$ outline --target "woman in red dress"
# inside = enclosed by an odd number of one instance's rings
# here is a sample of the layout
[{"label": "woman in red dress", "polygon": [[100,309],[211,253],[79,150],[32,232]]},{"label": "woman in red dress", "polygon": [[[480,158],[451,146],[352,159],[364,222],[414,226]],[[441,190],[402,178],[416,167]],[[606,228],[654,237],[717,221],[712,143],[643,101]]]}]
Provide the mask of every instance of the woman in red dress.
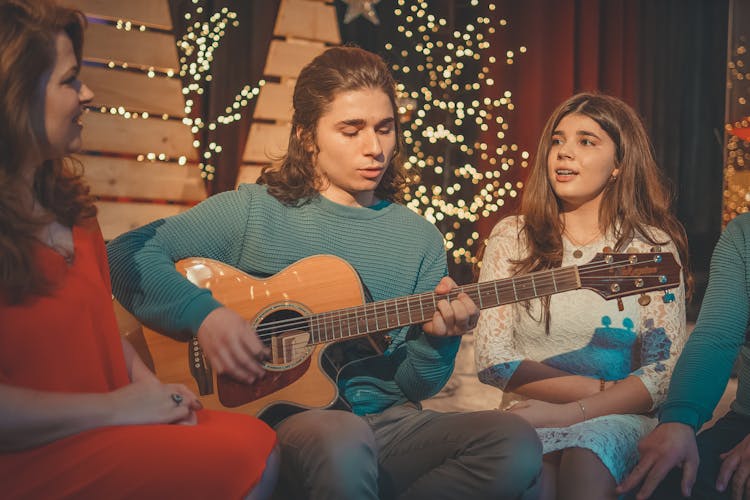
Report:
[{"label": "woman in red dress", "polygon": [[275,433],[261,421],[248,416],[203,410],[196,396],[183,385],[163,384],[147,369],[128,342],[120,339],[113,310],[106,254],[91,199],[66,156],[81,148],[81,114],[94,95],[79,79],[84,18],[81,13],[41,0],[0,0],[0,237],[0,495],[4,498],[267,498],[274,487],[278,462]]}]

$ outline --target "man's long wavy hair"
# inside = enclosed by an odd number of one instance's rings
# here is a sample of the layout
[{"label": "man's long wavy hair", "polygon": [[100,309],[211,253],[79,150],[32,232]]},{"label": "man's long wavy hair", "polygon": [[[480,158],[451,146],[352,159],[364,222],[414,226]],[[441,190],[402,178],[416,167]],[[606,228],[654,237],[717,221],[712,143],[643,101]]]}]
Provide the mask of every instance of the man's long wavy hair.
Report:
[{"label": "man's long wavy hair", "polygon": [[282,202],[291,205],[314,198],[327,182],[314,167],[318,151],[316,129],[319,120],[339,93],[367,89],[382,90],[389,98],[395,119],[396,147],[389,165],[374,193],[378,198],[393,201],[401,201],[406,183],[406,178],[400,153],[402,149],[394,80],[385,62],[377,55],[356,47],[345,46],[329,48],[302,69],[296,83],[293,95],[293,116],[287,151],[279,165],[264,167],[257,183],[267,185],[269,193]]},{"label": "man's long wavy hair", "polygon": [[68,226],[95,215],[96,210],[74,164],[62,158],[46,159],[35,169],[32,197],[50,213],[49,217],[34,216],[30,213],[27,174],[29,158],[35,158],[46,149],[47,139],[44,133],[44,103],[47,78],[55,63],[57,37],[61,32],[70,38],[77,59],[80,63],[86,19],[81,12],[56,5],[52,0],[0,0],[0,298],[4,297],[9,303],[18,303],[31,294],[48,293],[50,285],[34,262],[35,233],[54,219]]},{"label": "man's long wavy hair", "polygon": [[[622,251],[636,235],[640,235],[655,246],[666,244],[650,231],[649,227],[659,228],[674,242],[683,266],[686,292],[690,297],[692,286],[686,234],[682,225],[671,212],[672,195],[666,178],[656,162],[652,146],[642,122],[636,112],[628,105],[615,97],[592,93],[582,93],[573,96],[561,104],[552,114],[544,127],[522,199],[520,213],[525,217],[520,236],[524,239],[528,249],[528,256],[516,262],[515,272],[519,274],[558,267],[562,264],[564,223],[561,215],[562,205],[552,188],[548,175],[548,157],[552,144],[553,134],[561,120],[567,115],[578,114],[592,118],[615,143],[615,167],[620,170],[616,180],[608,183],[604,189],[599,215],[600,230],[603,234],[612,231],[616,239],[615,251]],[[549,296],[543,302],[545,320],[549,324]]]}]

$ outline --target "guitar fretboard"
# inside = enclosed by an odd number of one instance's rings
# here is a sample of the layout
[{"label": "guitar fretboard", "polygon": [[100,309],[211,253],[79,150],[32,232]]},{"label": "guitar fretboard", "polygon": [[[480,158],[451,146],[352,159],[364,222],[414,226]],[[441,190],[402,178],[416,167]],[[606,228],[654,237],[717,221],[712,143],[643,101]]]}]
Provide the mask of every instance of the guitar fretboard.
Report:
[{"label": "guitar fretboard", "polygon": [[536,272],[522,276],[461,286],[444,295],[438,295],[432,292],[374,302],[355,307],[311,315],[307,317],[311,343],[324,343],[372,333],[380,332],[429,321],[438,308],[437,303],[442,300],[452,301],[461,293],[466,293],[480,309],[484,309],[576,289],[581,287],[578,265],[562,268]]}]

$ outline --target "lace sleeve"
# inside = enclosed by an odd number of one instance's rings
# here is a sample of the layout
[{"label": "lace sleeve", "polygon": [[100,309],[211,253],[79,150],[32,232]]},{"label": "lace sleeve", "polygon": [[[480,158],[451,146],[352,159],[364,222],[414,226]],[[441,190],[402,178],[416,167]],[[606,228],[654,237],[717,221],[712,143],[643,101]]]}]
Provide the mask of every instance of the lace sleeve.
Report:
[{"label": "lace sleeve", "polygon": [[[514,348],[514,307],[509,304],[482,311],[475,333],[475,360],[478,376],[481,382],[503,389],[520,363],[521,357]],[[520,253],[518,235],[523,221],[516,217],[508,217],[497,224],[490,235],[483,259],[479,282],[501,279],[511,276],[513,259],[517,259]]]},{"label": "lace sleeve", "polygon": [[[640,354],[641,366],[631,374],[639,377],[651,395],[653,403],[652,410],[656,409],[665,399],[673,369],[687,339],[684,284],[681,280],[678,288],[668,290],[666,295],[662,292],[654,292],[649,294],[651,300],[649,304],[643,307],[639,328],[641,347]],[[679,264],[678,253],[675,246],[671,243],[662,247],[662,251],[668,251],[674,254]],[[674,295],[674,300],[670,302],[665,302],[664,297],[670,297],[669,293]]]}]

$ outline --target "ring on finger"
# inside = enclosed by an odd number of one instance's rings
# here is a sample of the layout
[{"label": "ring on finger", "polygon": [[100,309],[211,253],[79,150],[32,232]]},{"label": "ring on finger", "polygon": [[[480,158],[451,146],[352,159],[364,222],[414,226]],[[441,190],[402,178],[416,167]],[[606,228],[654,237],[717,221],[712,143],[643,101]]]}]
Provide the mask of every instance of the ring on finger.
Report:
[{"label": "ring on finger", "polygon": [[181,394],[177,393],[172,393],[170,396],[176,406],[180,406],[181,405],[183,401],[183,397]]}]

